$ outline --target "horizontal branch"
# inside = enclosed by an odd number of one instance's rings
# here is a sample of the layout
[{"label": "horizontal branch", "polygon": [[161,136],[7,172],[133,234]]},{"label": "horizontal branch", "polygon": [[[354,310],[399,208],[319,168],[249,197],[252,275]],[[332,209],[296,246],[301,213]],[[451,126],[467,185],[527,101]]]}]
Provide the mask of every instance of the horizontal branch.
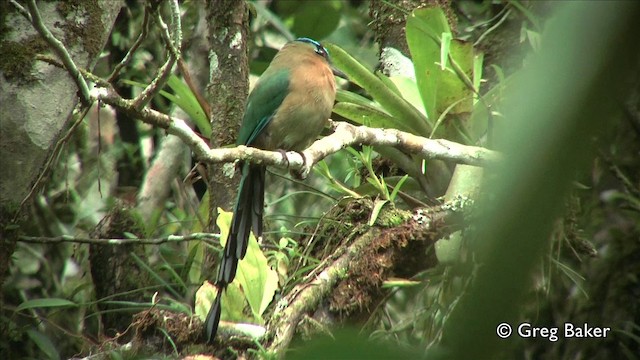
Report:
[{"label": "horizontal branch", "polygon": [[142,238],[120,239],[100,239],[76,237],[66,235],[55,237],[43,237],[21,236],[17,240],[21,242],[45,244],[56,244],[68,242],[75,243],[80,243],[98,245],[119,245],[134,244],[139,245],[143,244],[148,245],[157,245],[172,242],[178,242],[200,240],[217,245],[217,241],[211,241],[214,239],[219,239],[220,235],[213,233],[194,233],[182,236],[178,235],[170,235],[166,237],[148,239]]},{"label": "horizontal branch", "polygon": [[231,162],[238,160],[264,164],[289,169],[298,173],[304,178],[308,175],[313,165],[328,156],[346,147],[356,145],[372,145],[391,146],[409,153],[417,154],[426,159],[435,159],[477,166],[485,166],[499,161],[501,157],[499,153],[485,148],[465,145],[442,139],[430,139],[393,129],[384,129],[361,126],[355,126],[345,122],[331,122],[333,133],[318,140],[301,153],[289,152],[266,151],[241,145],[233,148],[225,148],[211,149],[204,140],[193,131],[184,120],[147,108],[136,110],[132,101],[123,99],[111,88],[94,88],[91,93],[92,97],[147,123],[167,130],[169,134],[175,135],[188,145],[198,160],[207,163]]}]

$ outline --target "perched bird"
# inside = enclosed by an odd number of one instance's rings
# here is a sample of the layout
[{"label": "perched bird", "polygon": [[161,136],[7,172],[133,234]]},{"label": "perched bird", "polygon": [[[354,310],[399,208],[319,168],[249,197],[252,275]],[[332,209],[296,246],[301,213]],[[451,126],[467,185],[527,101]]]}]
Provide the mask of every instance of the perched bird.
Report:
[{"label": "perched bird", "polygon": [[[256,84],[247,101],[243,120],[236,144],[250,146],[266,150],[301,151],[310,145],[320,133],[331,114],[336,94],[335,75],[344,76],[337,70],[331,68],[328,51],[318,42],[308,38],[299,38],[286,44],[277,54]],[[241,162],[240,166],[242,174],[230,229],[220,265],[217,281],[218,293],[207,315],[205,329],[208,341],[212,342],[216,334],[220,318],[222,293],[235,277],[239,260],[243,258],[247,250],[250,231],[257,237],[261,236],[263,225],[264,189],[266,166]]]}]

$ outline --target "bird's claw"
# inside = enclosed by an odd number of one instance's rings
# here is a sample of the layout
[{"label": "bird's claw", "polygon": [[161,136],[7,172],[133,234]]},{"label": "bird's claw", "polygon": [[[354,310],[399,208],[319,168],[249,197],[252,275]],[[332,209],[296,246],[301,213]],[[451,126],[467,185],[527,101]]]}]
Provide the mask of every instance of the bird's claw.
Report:
[{"label": "bird's claw", "polygon": [[294,170],[290,168],[290,163],[286,155],[287,151],[280,149],[276,150],[282,155],[285,162],[286,162],[286,166],[289,170],[290,174],[295,178],[299,180],[303,180],[307,177],[309,173],[309,169],[307,169],[307,161],[305,156],[303,152],[295,152],[302,158],[303,162],[302,166],[300,170]]}]

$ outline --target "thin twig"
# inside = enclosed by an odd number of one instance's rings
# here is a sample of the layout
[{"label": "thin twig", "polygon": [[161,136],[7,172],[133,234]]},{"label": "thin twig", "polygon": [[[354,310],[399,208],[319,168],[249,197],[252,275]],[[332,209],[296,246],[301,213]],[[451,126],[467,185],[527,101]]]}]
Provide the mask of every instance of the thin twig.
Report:
[{"label": "thin twig", "polygon": [[32,23],[34,27],[43,38],[51,47],[55,53],[59,56],[65,66],[66,71],[67,70],[78,87],[83,105],[88,107],[90,104],[89,88],[85,80],[80,73],[76,65],[62,42],[59,41],[48,29],[44,24],[34,0],[29,0],[27,3],[32,19]]},{"label": "thin twig", "polygon": [[[99,86],[104,87],[110,87],[111,84],[100,77],[82,68],[78,68],[78,71],[88,80],[94,83]],[[36,60],[42,61],[52,65],[63,69],[65,68],[64,64],[60,62],[56,59],[52,57],[45,55],[40,54],[36,54],[35,57]]]},{"label": "thin twig", "polygon": [[[78,126],[79,126],[91,107],[86,107],[80,103],[78,103],[73,111],[71,116],[76,120],[67,132],[64,137],[58,140],[53,150],[45,163],[43,168],[34,184],[27,195],[20,204],[19,208],[22,209],[25,204],[35,195],[44,184],[50,172],[52,171],[53,165],[62,149],[64,144],[66,144]],[[14,220],[15,222],[18,216],[22,211],[17,211]]]},{"label": "thin twig", "polygon": [[134,244],[138,245],[142,244],[147,245],[157,245],[172,242],[179,242],[199,240],[215,245],[219,243],[213,240],[218,240],[221,234],[209,233],[194,233],[187,235],[171,235],[160,238],[143,238],[117,239],[113,238],[109,239],[99,238],[100,239],[77,237],[65,235],[54,237],[44,237],[22,236],[18,237],[18,241],[30,243],[49,244],[56,244],[69,242],[72,243],[76,243],[100,245],[121,245]]},{"label": "thin twig", "polygon": [[21,5],[14,0],[9,0],[10,4],[14,6],[20,14],[24,16],[31,24],[32,20],[30,13]]},{"label": "thin twig", "polygon": [[141,31],[138,37],[133,44],[125,56],[120,63],[116,65],[114,69],[107,79],[107,82],[112,83],[118,75],[121,70],[126,66],[127,66],[132,59],[135,52],[146,38],[148,34],[150,14],[150,10],[149,7],[145,7],[141,29]]},{"label": "thin twig", "polygon": [[511,13],[511,8],[505,7],[498,15],[502,14],[506,9],[506,13],[500,18],[498,22],[485,31],[476,41],[473,45],[474,48],[477,48],[487,35],[488,35],[495,30],[501,25],[504,23]]},{"label": "thin twig", "polygon": [[180,10],[178,0],[172,0],[168,2],[171,11],[172,29],[172,41],[168,42],[167,43],[177,59],[181,59],[181,48],[183,36],[182,35],[181,23]]},{"label": "thin twig", "polygon": [[[156,10],[155,19],[160,29],[163,38],[169,51],[169,56],[167,60],[158,71],[158,74],[151,82],[133,101],[134,107],[137,109],[142,109],[164,86],[173,70],[175,64],[180,55],[180,43],[177,47],[172,41],[172,37],[167,26],[164,22],[158,10]],[[178,21],[172,24],[174,27],[174,33],[181,33],[181,29],[178,29],[180,22]]]}]

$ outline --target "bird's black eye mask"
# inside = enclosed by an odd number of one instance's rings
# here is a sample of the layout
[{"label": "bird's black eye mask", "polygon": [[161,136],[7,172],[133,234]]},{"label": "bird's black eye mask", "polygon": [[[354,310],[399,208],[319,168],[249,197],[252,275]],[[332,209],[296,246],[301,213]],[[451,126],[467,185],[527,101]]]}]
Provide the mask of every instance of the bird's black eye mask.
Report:
[{"label": "bird's black eye mask", "polygon": [[349,80],[346,74],[339,70],[334,67],[331,62],[328,50],[320,43],[312,39],[302,37],[304,38],[299,38],[294,41],[297,41],[311,44],[315,46],[315,52],[319,55],[326,59],[329,64],[334,75],[344,79]]},{"label": "bird's black eye mask", "polygon": [[315,46],[315,52],[326,59],[329,60],[329,55],[328,50],[324,47],[318,42],[312,39],[302,37],[304,38],[299,38],[294,41],[297,41],[311,44]]}]

